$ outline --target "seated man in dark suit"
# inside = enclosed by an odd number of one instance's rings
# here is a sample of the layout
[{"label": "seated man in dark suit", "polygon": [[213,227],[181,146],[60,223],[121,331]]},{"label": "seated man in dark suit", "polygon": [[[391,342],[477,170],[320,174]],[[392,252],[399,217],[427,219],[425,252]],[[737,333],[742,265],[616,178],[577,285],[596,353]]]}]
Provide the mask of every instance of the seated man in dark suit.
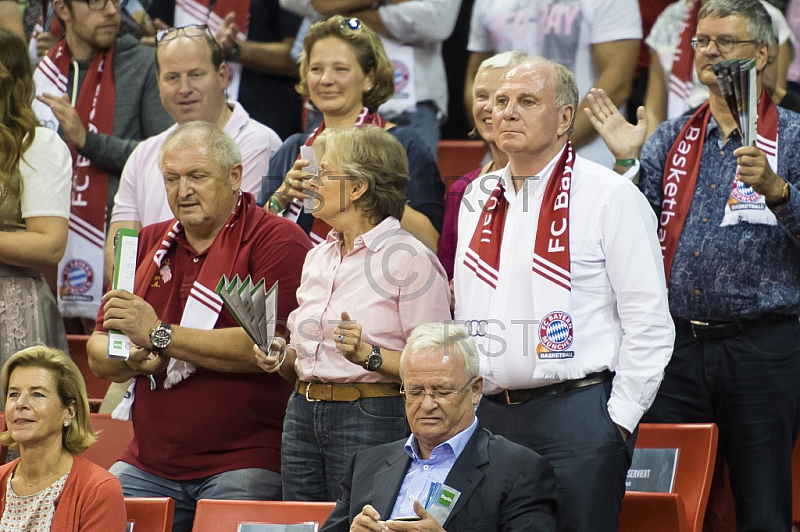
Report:
[{"label": "seated man in dark suit", "polygon": [[[548,462],[537,453],[493,434],[479,426],[475,411],[483,386],[476,346],[464,328],[450,323],[423,324],[413,331],[401,356],[400,371],[406,403],[406,413],[412,434],[408,439],[357,452],[352,459],[341,485],[342,493],[335,509],[320,532],[401,531],[456,531],[468,528],[473,531],[555,531],[556,489],[554,472]],[[423,507],[433,482],[443,483],[451,493],[460,493],[448,514],[437,519]]]}]

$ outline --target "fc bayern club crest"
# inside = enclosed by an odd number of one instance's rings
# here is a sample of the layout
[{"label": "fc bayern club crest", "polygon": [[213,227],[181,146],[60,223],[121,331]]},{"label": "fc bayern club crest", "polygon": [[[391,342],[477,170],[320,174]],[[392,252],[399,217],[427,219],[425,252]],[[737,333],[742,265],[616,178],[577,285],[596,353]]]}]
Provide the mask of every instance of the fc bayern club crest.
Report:
[{"label": "fc bayern club crest", "polygon": [[395,93],[400,92],[407,87],[409,82],[410,72],[407,66],[403,63],[399,61],[393,60],[392,64],[394,68],[394,75]]},{"label": "fc bayern club crest", "polygon": [[732,196],[741,203],[750,203],[758,201],[761,197],[752,187],[742,182],[737,180],[735,188],[732,191]]},{"label": "fc bayern club crest", "polygon": [[564,312],[556,311],[545,316],[540,323],[539,328],[539,336],[541,344],[550,351],[557,352],[564,351],[570,347],[573,341],[573,324],[570,315]]},{"label": "fc bayern club crest", "polygon": [[86,261],[79,259],[73,259],[66,263],[62,271],[62,287],[67,294],[74,295],[83,294],[92,288],[94,281],[94,276],[92,268]]}]

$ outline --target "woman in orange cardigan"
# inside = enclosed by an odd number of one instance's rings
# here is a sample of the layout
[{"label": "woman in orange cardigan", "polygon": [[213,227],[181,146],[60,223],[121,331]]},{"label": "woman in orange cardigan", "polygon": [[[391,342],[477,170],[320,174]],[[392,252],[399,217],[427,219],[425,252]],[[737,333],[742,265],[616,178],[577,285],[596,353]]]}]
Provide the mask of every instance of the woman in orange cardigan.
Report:
[{"label": "woman in orange cardigan", "polygon": [[20,458],[0,467],[0,530],[6,531],[61,532],[124,532],[127,521],[123,494],[119,481],[104,469],[76,455],[82,452],[96,440],[90,421],[84,380],[77,366],[60,350],[36,345],[12,355],[0,372],[0,384],[6,400],[5,415],[8,429],[0,437],[0,443],[19,450]]}]

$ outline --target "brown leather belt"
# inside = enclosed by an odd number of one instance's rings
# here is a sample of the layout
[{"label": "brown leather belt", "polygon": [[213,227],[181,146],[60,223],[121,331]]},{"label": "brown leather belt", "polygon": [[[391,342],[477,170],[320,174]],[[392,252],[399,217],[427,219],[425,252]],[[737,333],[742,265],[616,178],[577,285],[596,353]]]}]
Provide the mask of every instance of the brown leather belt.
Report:
[{"label": "brown leather belt", "polygon": [[304,382],[297,380],[295,390],[309,401],[353,402],[361,398],[394,397],[400,397],[400,385],[396,383],[338,383]]},{"label": "brown leather belt", "polygon": [[536,388],[528,389],[506,390],[500,393],[491,395],[486,395],[485,398],[493,402],[510,405],[519,404],[535,399],[568,391],[583,387],[610,381],[612,377],[611,371],[606,370],[601,372],[592,373],[581,379],[564,381]]}]

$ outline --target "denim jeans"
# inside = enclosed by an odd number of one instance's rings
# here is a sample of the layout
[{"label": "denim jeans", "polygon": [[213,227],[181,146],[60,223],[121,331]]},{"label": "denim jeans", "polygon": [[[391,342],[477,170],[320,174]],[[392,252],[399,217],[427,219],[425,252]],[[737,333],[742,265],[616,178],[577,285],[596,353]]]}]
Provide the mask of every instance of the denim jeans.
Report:
[{"label": "denim jeans", "polygon": [[336,501],[340,493],[340,482],[353,454],[357,451],[405,438],[409,434],[402,397],[365,398],[352,402],[307,401],[305,397],[294,392],[289,400],[285,417],[282,440],[282,472],[284,500]]},{"label": "denim jeans", "polygon": [[270,470],[253,468],[234,470],[203,478],[179,481],[167,479],[153,475],[120,460],[109,469],[121,481],[124,497],[171,497],[176,501],[172,532],[191,532],[196,505],[198,499],[251,500],[281,500],[280,474]]}]

